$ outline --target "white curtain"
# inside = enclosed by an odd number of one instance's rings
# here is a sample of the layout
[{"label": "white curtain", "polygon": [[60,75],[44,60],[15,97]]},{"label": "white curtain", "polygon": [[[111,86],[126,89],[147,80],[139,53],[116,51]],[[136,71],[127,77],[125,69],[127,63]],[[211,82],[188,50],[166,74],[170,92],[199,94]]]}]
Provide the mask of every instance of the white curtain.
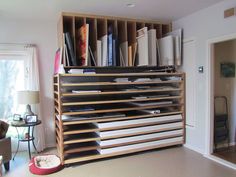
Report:
[{"label": "white curtain", "polygon": [[[40,91],[39,74],[38,55],[36,46],[30,45],[26,45],[25,48],[27,55],[28,61],[27,63],[28,67],[27,72],[28,82],[26,88],[28,90]],[[38,119],[42,121],[43,122],[39,125],[35,127],[34,135],[35,137],[35,143],[36,147],[39,152],[43,151],[45,148],[45,141],[43,125],[44,124],[43,120],[41,116],[42,116],[41,112],[40,103],[36,105],[32,105],[33,112],[34,112],[38,115]],[[41,94],[40,97],[41,99]]]}]

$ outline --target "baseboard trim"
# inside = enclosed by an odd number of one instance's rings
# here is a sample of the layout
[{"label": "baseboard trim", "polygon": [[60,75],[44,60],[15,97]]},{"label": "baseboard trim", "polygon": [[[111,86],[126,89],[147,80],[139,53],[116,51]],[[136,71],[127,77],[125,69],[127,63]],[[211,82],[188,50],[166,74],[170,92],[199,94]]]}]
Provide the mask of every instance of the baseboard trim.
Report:
[{"label": "baseboard trim", "polygon": [[220,164],[225,166],[234,170],[236,170],[236,164],[234,164],[225,160],[222,159],[213,155],[208,155],[204,154],[204,158],[205,157]]},{"label": "baseboard trim", "polygon": [[184,144],[184,148],[185,147],[189,149],[194,151],[203,155],[204,154],[202,150],[198,148],[192,146],[188,144]]},{"label": "baseboard trim", "polygon": [[[184,144],[184,148],[185,147],[196,152],[201,154],[205,157],[211,160],[227,167],[232,169],[236,170],[236,164],[234,164],[225,160],[222,159],[213,155],[209,155],[204,153],[201,149],[194,147],[188,144]],[[230,142],[230,146],[232,144],[232,145],[236,143],[231,143]]]}]

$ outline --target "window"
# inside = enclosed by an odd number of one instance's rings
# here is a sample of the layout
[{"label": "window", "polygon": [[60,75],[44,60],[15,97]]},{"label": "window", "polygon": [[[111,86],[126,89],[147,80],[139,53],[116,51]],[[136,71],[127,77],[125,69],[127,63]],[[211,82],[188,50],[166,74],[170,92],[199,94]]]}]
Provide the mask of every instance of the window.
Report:
[{"label": "window", "polygon": [[22,107],[19,107],[17,103],[16,96],[16,92],[19,90],[24,90],[26,85],[27,79],[27,68],[26,55],[21,54],[17,54],[13,52],[10,52],[6,54],[0,53],[0,106],[0,119],[7,119],[11,117],[17,112],[19,112]]}]

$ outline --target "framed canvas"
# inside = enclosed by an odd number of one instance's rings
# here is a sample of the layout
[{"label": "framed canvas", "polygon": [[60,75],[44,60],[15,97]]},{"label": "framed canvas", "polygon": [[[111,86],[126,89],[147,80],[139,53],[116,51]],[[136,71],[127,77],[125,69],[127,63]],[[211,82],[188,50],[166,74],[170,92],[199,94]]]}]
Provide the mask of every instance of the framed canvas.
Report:
[{"label": "framed canvas", "polygon": [[37,115],[27,115],[25,119],[25,122],[28,123],[36,123],[38,119]]},{"label": "framed canvas", "polygon": [[230,78],[231,77],[235,77],[235,63],[231,62],[227,62],[229,63],[222,63],[220,64],[221,76],[224,77]]}]

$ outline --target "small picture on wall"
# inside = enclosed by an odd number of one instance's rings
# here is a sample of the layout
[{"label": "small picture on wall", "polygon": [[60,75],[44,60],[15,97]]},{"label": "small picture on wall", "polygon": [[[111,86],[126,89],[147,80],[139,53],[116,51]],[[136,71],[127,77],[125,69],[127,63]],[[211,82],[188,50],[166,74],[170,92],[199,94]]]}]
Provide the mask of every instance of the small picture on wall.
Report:
[{"label": "small picture on wall", "polygon": [[221,63],[221,76],[223,77],[227,77],[227,78],[231,77],[235,77],[235,63],[229,62],[227,63]]}]

